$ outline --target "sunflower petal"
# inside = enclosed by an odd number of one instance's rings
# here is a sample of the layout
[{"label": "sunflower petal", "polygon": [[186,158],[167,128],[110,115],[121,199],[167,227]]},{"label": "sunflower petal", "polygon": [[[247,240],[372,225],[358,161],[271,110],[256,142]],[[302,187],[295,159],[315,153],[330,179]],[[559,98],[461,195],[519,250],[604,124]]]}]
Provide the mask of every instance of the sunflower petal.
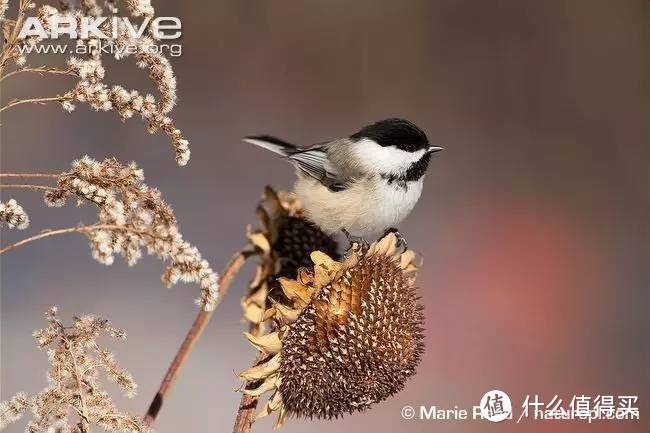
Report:
[{"label": "sunflower petal", "polygon": [[277,388],[278,377],[277,373],[266,378],[257,388],[251,389],[242,389],[241,392],[247,395],[255,397],[259,397],[266,392]]},{"label": "sunflower petal", "polygon": [[280,334],[281,331],[277,331],[275,332],[260,336],[255,336],[247,332],[243,333],[250,343],[254,346],[259,350],[266,353],[270,354],[274,354],[279,352],[282,346]]},{"label": "sunflower petal", "polygon": [[258,365],[245,370],[238,375],[241,379],[250,381],[253,380],[257,380],[265,378],[278,371],[280,364],[280,353],[278,353],[267,361]]}]

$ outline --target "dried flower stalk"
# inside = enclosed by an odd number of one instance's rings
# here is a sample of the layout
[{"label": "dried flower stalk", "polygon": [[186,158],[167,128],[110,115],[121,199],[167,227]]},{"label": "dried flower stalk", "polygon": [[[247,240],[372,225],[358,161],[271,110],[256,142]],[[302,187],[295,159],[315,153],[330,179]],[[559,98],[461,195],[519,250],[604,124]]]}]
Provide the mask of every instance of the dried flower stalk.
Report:
[{"label": "dried flower stalk", "polygon": [[[100,262],[109,265],[113,263],[115,255],[122,255],[129,265],[134,265],[141,258],[143,248],[149,255],[154,255],[168,263],[162,277],[163,282],[169,287],[180,281],[198,283],[202,293],[196,302],[206,311],[212,310],[216,305],[218,297],[217,275],[195,247],[183,239],[178,227],[176,218],[170,206],[163,200],[159,191],[146,185],[142,171],[133,163],[125,165],[113,158],[98,162],[86,156],[73,162],[70,170],[65,171],[56,176],[56,185],[38,186],[46,190],[44,197],[46,205],[54,207],[63,206],[68,198],[75,198],[78,204],[92,203],[98,210],[98,221],[94,224],[45,231],[0,249],[0,254],[22,245],[52,236],[69,233],[84,234],[88,239],[93,257]],[[11,225],[24,225],[24,211],[14,205],[0,215],[0,219],[11,218]],[[19,182],[10,186],[32,189],[37,185]],[[18,174],[0,175],[18,179]],[[43,174],[36,178],[51,179],[49,175]],[[8,186],[0,184],[0,188]]]},{"label": "dried flower stalk", "polygon": [[[257,396],[245,393],[242,394],[236,415],[233,428],[233,433],[247,433],[251,431],[252,425],[255,420],[255,413],[259,401]],[[257,324],[250,323],[249,326],[249,334],[256,336],[260,334],[261,330]],[[260,352],[254,362],[255,365],[263,361],[264,355]],[[245,388],[256,385],[252,382],[246,385]]]},{"label": "dried flower stalk", "polygon": [[[162,381],[158,391],[151,403],[145,416],[144,421],[146,425],[152,426],[158,414],[161,409],[165,399],[178,377],[184,363],[203,333],[215,310],[218,305],[218,302],[211,311],[202,310],[198,313],[184,340],[171,363]],[[228,290],[235,277],[248,258],[259,253],[256,249],[245,248],[233,256],[232,260],[223,271],[219,279],[219,287],[218,300],[221,300]]]},{"label": "dried flower stalk", "polygon": [[118,339],[126,339],[125,332],[112,326],[108,321],[89,315],[74,317],[72,325],[66,326],[58,319],[56,307],[52,307],[46,314],[48,326],[33,333],[39,348],[48,350],[51,369],[48,374],[48,386],[41,392],[29,398],[21,393],[0,405],[0,428],[18,420],[27,410],[31,410],[34,418],[27,425],[25,432],[90,433],[93,425],[105,430],[138,433],[143,433],[151,431],[137,416],[120,411],[116,406],[108,393],[103,389],[100,379],[100,373],[118,385],[125,397],[134,397],[137,386],[130,374],[119,365],[111,352],[97,343],[97,337],[108,336]]},{"label": "dried flower stalk", "polygon": [[[4,18],[8,5],[8,0],[0,0],[0,18],[6,41],[0,54],[0,83],[10,77],[24,73],[37,73],[44,77],[57,75],[74,77],[78,79],[70,89],[62,94],[15,99],[0,108],[0,112],[25,104],[59,103],[67,112],[73,111],[78,103],[86,104],[96,111],[115,111],[121,119],[127,119],[137,114],[143,119],[150,134],[160,130],[167,135],[174,149],[176,162],[180,165],[186,165],[190,158],[189,142],[175,125],[173,119],[169,115],[177,100],[175,75],[168,59],[158,51],[151,30],[151,19],[148,23],[143,37],[135,38],[129,36],[128,28],[123,22],[115,36],[111,33],[107,22],[99,28],[109,39],[99,39],[93,34],[87,39],[77,41],[77,45],[86,45],[88,54],[82,58],[71,56],[67,58],[67,67],[62,69],[45,66],[32,67],[28,65],[28,54],[45,41],[35,36],[20,36],[20,31],[30,11],[35,10],[35,16],[46,32],[50,31],[54,20],[64,18],[79,21],[86,17],[101,17],[106,12],[113,14],[117,13],[116,4],[110,1],[99,3],[94,1],[82,0],[80,8],[75,9],[66,2],[59,2],[58,8],[45,4],[38,7],[30,0],[20,0],[16,18],[12,20]],[[148,70],[150,78],[158,90],[159,98],[104,81],[106,73],[102,56],[103,51],[97,48],[103,45],[111,46],[116,60],[122,60],[133,54],[137,66]],[[131,16],[152,18],[155,11],[148,0],[127,0],[126,5]],[[14,70],[3,74],[6,67],[13,65]]]},{"label": "dried flower stalk", "polygon": [[[97,424],[109,430],[148,431],[147,423],[151,423],[178,374],[183,363],[207,324],[222,295],[226,292],[234,276],[249,255],[257,252],[248,248],[235,257],[220,280],[195,247],[183,240],[170,207],[162,200],[158,191],[145,186],[141,170],[133,164],[126,166],[111,158],[99,162],[86,157],[72,163],[72,169],[61,174],[13,173],[0,174],[0,178],[25,178],[55,180],[57,185],[45,185],[22,182],[0,185],[0,188],[20,188],[45,192],[45,201],[48,206],[61,207],[69,197],[81,204],[91,202],[98,209],[98,221],[93,224],[44,231],[0,249],[0,254],[35,241],[62,234],[75,233],[88,237],[93,258],[110,266],[116,254],[122,255],[130,266],[135,264],[142,255],[142,248],[169,263],[161,279],[169,286],[181,281],[198,283],[201,287],[201,296],[197,301],[202,308],[161,385],[159,393],[152,406],[156,413],[149,412],[146,424],[124,417],[110,421],[110,414],[98,420]],[[178,165],[186,165],[190,156],[189,143],[169,115],[176,102],[176,79],[169,59],[152,49],[157,46],[149,23],[142,38],[132,38],[123,23],[115,36],[102,41],[94,37],[77,43],[88,48],[88,56],[69,57],[64,68],[28,65],[27,52],[45,41],[33,36],[21,37],[18,33],[31,10],[47,32],[57,18],[71,18],[79,23],[83,17],[100,17],[106,13],[118,14],[117,3],[113,0],[80,0],[78,7],[65,0],[59,2],[58,7],[43,5],[37,8],[31,0],[20,0],[16,17],[12,20],[5,18],[9,0],[0,0],[0,14],[5,40],[0,56],[0,84],[11,77],[30,73],[45,77],[73,77],[77,80],[67,91],[54,95],[15,99],[0,107],[0,113],[21,105],[58,103],[68,112],[74,111],[80,102],[97,111],[113,111],[123,120],[138,115],[143,119],[150,134],[160,130],[170,139]],[[97,47],[102,43],[110,45],[117,61],[132,55],[138,67],[147,70],[159,93],[158,97],[108,83],[101,50]],[[94,421],[87,412],[94,403],[84,397],[85,382],[78,380],[77,407],[79,422],[73,427],[67,425],[62,418],[28,427],[28,431],[40,431],[41,424],[49,431],[64,432],[88,432]],[[23,209],[13,199],[0,205],[0,222],[11,228],[25,228],[30,221]],[[0,422],[11,422],[28,407],[37,404],[20,394],[0,406]],[[125,0],[130,16],[152,18],[155,12],[149,0]],[[50,316],[51,327],[65,329],[58,321],[53,310]],[[107,35],[111,35],[107,24],[100,29]],[[74,337],[69,335],[60,339],[66,341]]]}]

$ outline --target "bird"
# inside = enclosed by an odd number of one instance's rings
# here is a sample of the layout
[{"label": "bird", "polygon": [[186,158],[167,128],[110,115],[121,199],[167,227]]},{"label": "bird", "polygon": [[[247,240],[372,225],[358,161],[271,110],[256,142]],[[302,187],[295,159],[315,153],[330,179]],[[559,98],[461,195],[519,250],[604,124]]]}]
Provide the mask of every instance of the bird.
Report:
[{"label": "bird", "polygon": [[410,213],[421,196],[424,178],[433,153],[444,149],[430,144],[424,131],[410,121],[399,118],[388,118],[365,126],[350,136],[307,146],[298,146],[269,135],[246,136],[244,141],[276,153],[295,167],[297,176],[294,191],[304,208],[307,219],[329,236],[344,232],[350,242],[359,240],[365,242],[368,238],[393,232],[403,241],[397,227]]}]

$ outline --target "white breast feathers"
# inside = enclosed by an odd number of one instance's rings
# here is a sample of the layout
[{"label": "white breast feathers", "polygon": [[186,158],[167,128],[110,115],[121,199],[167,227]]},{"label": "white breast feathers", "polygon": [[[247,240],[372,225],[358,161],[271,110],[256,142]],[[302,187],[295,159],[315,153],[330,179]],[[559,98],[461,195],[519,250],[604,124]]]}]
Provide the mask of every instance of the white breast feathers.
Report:
[{"label": "white breast feathers", "polygon": [[309,178],[300,178],[295,185],[295,191],[304,206],[311,221],[328,234],[334,234],[345,228],[351,235],[366,238],[381,234],[387,229],[396,226],[410,213],[420,196],[423,185],[423,179],[409,182],[393,182],[389,183],[379,176],[356,181],[347,189],[336,192],[330,191],[316,180]]}]

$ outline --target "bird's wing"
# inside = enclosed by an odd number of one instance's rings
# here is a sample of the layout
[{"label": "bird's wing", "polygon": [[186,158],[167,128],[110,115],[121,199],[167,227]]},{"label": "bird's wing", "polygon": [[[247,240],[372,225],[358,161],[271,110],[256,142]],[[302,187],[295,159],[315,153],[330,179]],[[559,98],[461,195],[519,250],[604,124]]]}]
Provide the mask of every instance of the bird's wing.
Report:
[{"label": "bird's wing", "polygon": [[317,145],[288,155],[288,159],[299,169],[307,175],[317,180],[329,189],[333,191],[339,191],[346,188],[347,181],[341,173],[330,163],[326,150],[326,146],[319,146]]}]

